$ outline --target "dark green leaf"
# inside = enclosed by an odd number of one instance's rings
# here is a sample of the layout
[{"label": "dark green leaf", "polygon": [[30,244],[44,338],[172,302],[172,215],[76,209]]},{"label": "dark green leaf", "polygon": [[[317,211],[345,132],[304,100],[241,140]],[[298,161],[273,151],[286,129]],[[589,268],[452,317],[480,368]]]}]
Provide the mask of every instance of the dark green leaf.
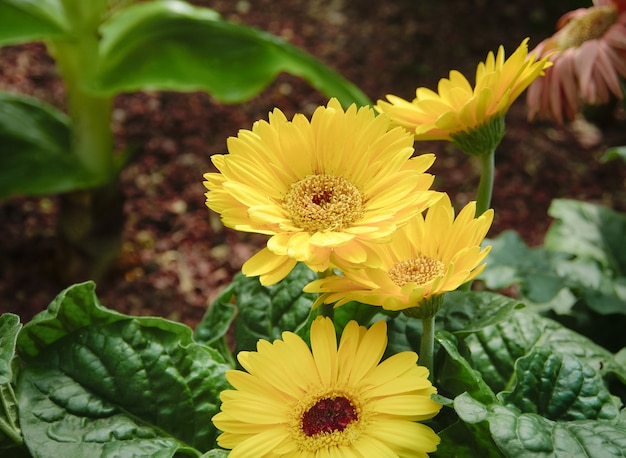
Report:
[{"label": "dark green leaf", "polygon": [[64,13],[63,1],[59,0],[1,0],[0,5],[0,45],[16,44],[30,41],[34,41],[61,34],[67,29]]},{"label": "dark green leaf", "polygon": [[436,338],[439,343],[446,353],[442,363],[436,367],[436,386],[440,387],[442,393],[454,397],[464,392],[468,392],[474,397],[485,402],[490,403],[496,400],[495,394],[484,381],[480,372],[472,368],[468,360],[462,356],[458,348],[458,340],[452,333],[441,331],[436,333]]},{"label": "dark green leaf", "polygon": [[260,92],[281,72],[286,72],[303,78],[326,95],[336,97],[344,104],[368,105],[372,103],[360,90],[311,56],[277,37],[247,26],[225,22],[211,9],[194,7],[186,3],[172,0],[137,4],[125,9],[102,26],[101,65],[96,89],[110,94],[152,88],[182,91],[205,90],[221,101],[229,103],[247,100]]},{"label": "dark green leaf", "polygon": [[288,276],[276,285],[268,286],[261,285],[257,277],[249,278],[239,274],[233,279],[235,299],[238,313],[235,323],[236,352],[243,350],[255,350],[257,341],[261,339],[272,341],[280,338],[283,331],[299,332],[307,329],[310,322],[311,308],[317,295],[302,292],[304,285],[317,278],[316,274],[303,264],[299,263]]},{"label": "dark green leaf", "polygon": [[455,291],[444,294],[444,303],[437,317],[438,321],[443,324],[443,329],[461,335],[472,333],[483,328],[506,320],[514,310],[524,306],[521,302],[499,294],[487,292],[463,291]]},{"label": "dark green leaf", "polygon": [[571,355],[558,353],[547,347],[535,346],[528,355],[517,360],[515,366],[516,383],[512,391],[499,393],[499,397],[503,403],[512,405],[525,413],[535,413],[551,420],[562,421],[590,419],[603,420],[618,419],[620,403],[612,397],[598,371]]},{"label": "dark green leaf", "polygon": [[225,371],[230,368],[215,350],[193,342],[191,329],[181,324],[151,317],[133,318],[105,309],[96,302],[92,282],[68,288],[52,303],[49,310],[39,315],[25,326],[18,339],[18,347],[24,350],[26,365],[18,380],[18,399],[25,442],[35,456],[170,456],[179,451],[197,454],[214,447],[217,433],[210,419],[219,410],[219,393],[229,386],[225,378]]},{"label": "dark green leaf", "polygon": [[12,448],[22,443],[21,433],[19,425],[17,403],[12,385],[13,379],[13,375],[12,364],[15,356],[16,342],[17,336],[21,326],[19,319],[17,315],[7,313],[0,316],[0,450],[4,448]]},{"label": "dark green leaf", "polygon": [[514,313],[510,319],[493,326],[488,327],[468,336],[464,341],[469,350],[472,367],[480,371],[488,385],[496,392],[506,389],[510,382],[513,375],[515,360],[527,355],[535,345],[547,346],[555,351],[572,355],[595,369],[599,369],[605,366],[613,360],[612,354],[583,336],[568,329],[554,321],[540,316],[532,312],[523,309]]},{"label": "dark green leaf", "polygon": [[226,336],[235,318],[237,310],[236,306],[231,303],[234,295],[235,283],[231,283],[228,287],[225,288],[211,304],[195,330],[194,335],[197,341],[214,348],[221,352],[223,356],[234,364],[233,358],[226,341]]},{"label": "dark green leaf", "polygon": [[563,199],[555,199],[552,203],[548,212],[555,220],[546,234],[545,243],[546,249],[568,253],[578,257],[593,259],[612,272],[614,277],[622,276],[626,271],[626,215],[616,212],[604,207],[585,202]]},{"label": "dark green leaf", "polygon": [[95,178],[81,166],[78,160],[72,155],[70,147],[70,130],[68,117],[55,109],[31,97],[0,92],[0,141],[2,148],[0,155],[0,199],[17,194],[35,195],[56,193],[91,187],[98,184]]},{"label": "dark green leaf", "polygon": [[498,449],[492,440],[488,431],[475,425],[459,421],[438,433],[441,440],[436,452],[432,456],[436,458],[474,458],[478,457],[485,458],[497,458],[505,456]]},{"label": "dark green leaf", "polygon": [[394,316],[387,316],[388,345],[385,354],[387,356],[404,351],[413,351],[419,354],[421,336],[422,332],[422,320],[408,317],[400,312]]},{"label": "dark green leaf", "polygon": [[513,458],[542,457],[562,458],[583,457],[605,458],[626,456],[626,426],[622,423],[613,423],[604,421],[586,420],[556,422],[532,413],[520,413],[516,410],[497,404],[485,405],[474,399],[468,394],[462,394],[455,399],[455,409],[463,421],[472,424],[478,424],[486,421],[491,437],[505,456]]}]

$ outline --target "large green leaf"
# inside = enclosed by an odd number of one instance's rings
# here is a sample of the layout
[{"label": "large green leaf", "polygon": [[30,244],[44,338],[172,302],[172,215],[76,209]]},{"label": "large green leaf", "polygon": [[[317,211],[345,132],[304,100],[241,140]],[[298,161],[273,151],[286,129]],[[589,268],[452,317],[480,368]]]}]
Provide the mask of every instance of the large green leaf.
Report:
[{"label": "large green leaf", "polygon": [[26,325],[18,337],[18,348],[26,363],[17,383],[20,420],[25,442],[34,456],[171,456],[180,451],[197,455],[214,448],[217,432],[210,419],[218,410],[220,392],[229,386],[224,373],[230,368],[216,351],[193,341],[191,329],[183,325],[160,318],[147,317],[133,318],[106,309],[97,303],[92,283],[84,283],[67,289],[43,312]]},{"label": "large green leaf", "polygon": [[476,400],[466,393],[457,397],[454,402],[454,407],[462,420],[472,425],[484,426],[484,433],[489,434],[504,456],[514,458],[526,458],[530,456],[540,458],[549,458],[592,457],[597,458],[626,457],[626,424],[593,420],[582,420],[557,422],[533,413],[520,413],[514,408],[509,408],[497,403],[487,405]]},{"label": "large green leaf", "polygon": [[488,327],[466,337],[463,342],[469,350],[470,358],[473,367],[481,372],[485,381],[496,392],[507,388],[514,373],[514,365],[517,359],[526,356],[534,346],[539,345],[545,346],[562,353],[569,353],[585,363],[596,369],[611,367],[614,359],[612,353],[597,345],[583,336],[566,328],[555,321],[542,317],[535,313],[523,309],[515,312],[508,320],[493,326]]},{"label": "large green leaf", "polygon": [[13,371],[12,367],[15,355],[16,344],[17,336],[21,326],[18,316],[13,314],[4,314],[0,316],[0,451],[4,448],[11,449],[22,444],[21,432],[19,425],[17,403],[12,385],[13,379]]},{"label": "large green leaf", "polygon": [[102,25],[101,64],[95,88],[108,94],[152,88],[182,91],[205,90],[222,102],[241,102],[259,93],[281,72],[286,72],[303,78],[326,95],[336,97],[344,104],[366,105],[372,103],[360,90],[311,56],[277,37],[250,27],[221,20],[216,12],[206,8],[194,7],[186,3],[172,0],[137,4],[127,8],[112,17]]},{"label": "large green leaf", "polygon": [[0,92],[0,143],[3,147],[0,151],[0,199],[17,194],[35,195],[56,193],[91,187],[97,184],[93,176],[83,168],[71,152],[70,140],[71,136],[69,122],[67,116],[50,106],[30,97]]},{"label": "large green leaf", "polygon": [[514,406],[526,413],[535,413],[551,420],[565,421],[590,419],[611,420],[618,418],[621,403],[612,396],[599,372],[572,355],[559,353],[547,347],[535,346],[527,356],[517,360],[515,366],[515,387],[509,392],[503,392],[498,395],[503,403]]},{"label": "large green leaf", "polygon": [[38,40],[61,34],[68,29],[64,15],[63,0],[0,0],[0,46]]}]

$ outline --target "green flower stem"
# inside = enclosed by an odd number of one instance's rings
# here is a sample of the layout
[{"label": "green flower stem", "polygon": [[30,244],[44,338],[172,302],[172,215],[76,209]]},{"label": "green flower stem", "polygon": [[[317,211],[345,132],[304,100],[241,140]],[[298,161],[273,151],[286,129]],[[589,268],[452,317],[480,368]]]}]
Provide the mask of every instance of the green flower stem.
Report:
[{"label": "green flower stem", "polygon": [[429,370],[429,380],[434,381],[433,359],[434,345],[435,317],[437,315],[433,315],[422,319],[423,328],[420,345],[419,364],[425,367]]},{"label": "green flower stem", "polygon": [[490,208],[494,180],[495,158],[495,149],[487,153],[479,156],[481,163],[481,174],[479,184],[477,191],[476,206],[476,217],[481,215]]}]

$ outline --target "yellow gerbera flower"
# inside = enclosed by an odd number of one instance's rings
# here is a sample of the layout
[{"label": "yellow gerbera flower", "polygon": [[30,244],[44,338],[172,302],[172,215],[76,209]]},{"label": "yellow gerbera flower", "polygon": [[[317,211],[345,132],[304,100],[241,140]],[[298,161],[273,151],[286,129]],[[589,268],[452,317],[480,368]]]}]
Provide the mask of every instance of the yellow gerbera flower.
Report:
[{"label": "yellow gerbera flower", "polygon": [[287,457],[292,458],[341,457],[427,457],[427,452],[435,451],[440,439],[429,427],[415,422],[432,418],[442,407],[430,398],[436,391],[428,379],[428,369],[416,365],[417,355],[413,352],[398,353],[380,362],[387,344],[386,323],[380,320],[368,330],[352,321],[345,327],[338,348],[334,326],[329,318],[318,317],[311,326],[311,349],[293,332],[283,332],[283,339],[273,342],[259,341],[256,352],[241,352],[237,358],[247,372],[235,370],[227,372],[227,379],[235,389],[221,392],[221,412],[213,417],[214,425],[224,432],[218,438],[218,445],[232,450],[229,456],[235,458]]},{"label": "yellow gerbera flower", "polygon": [[444,196],[428,210],[426,216],[418,215],[394,234],[390,243],[375,247],[382,260],[380,268],[344,268],[341,275],[335,275],[314,281],[305,286],[304,291],[323,293],[316,302],[315,306],[324,303],[334,303],[337,307],[353,300],[390,310],[404,310],[420,306],[425,299],[456,289],[461,285],[474,278],[484,269],[485,265],[480,265],[492,247],[481,249],[480,245],[487,233],[493,219],[492,208],[475,218],[475,202],[470,202],[454,219],[454,211],[448,196]]},{"label": "yellow gerbera flower", "polygon": [[344,111],[337,100],[331,99],[326,107],[318,107],[310,121],[299,113],[290,122],[278,108],[269,114],[269,122],[257,121],[251,131],[241,130],[237,137],[228,138],[229,155],[212,155],[212,161],[220,173],[206,173],[207,207],[221,214],[224,225],[238,230],[271,235],[266,246],[244,264],[242,271],[247,276],[260,275],[261,282],[266,285],[278,282],[289,273],[299,260],[315,271],[324,271],[337,262],[353,264],[377,263],[365,242],[383,240],[414,215],[430,205],[440,194],[428,190],[433,181],[433,175],[424,173],[434,161],[434,155],[428,154],[413,157],[413,137],[401,128],[390,129],[388,116],[377,116],[369,106],[358,109],[353,105]]},{"label": "yellow gerbera flower", "polygon": [[376,109],[390,114],[392,121],[414,133],[417,140],[452,140],[455,134],[470,132],[496,119],[503,117],[511,105],[535,78],[543,74],[543,69],[552,64],[545,59],[537,60],[535,55],[528,56],[528,39],[525,39],[513,54],[506,61],[504,49],[501,45],[496,56],[490,51],[485,62],[479,63],[476,73],[476,84],[474,88],[462,74],[455,70],[451,71],[449,77],[439,80],[438,93],[422,87],[416,89],[416,98],[411,102],[393,95],[387,95],[388,102],[379,100]]}]

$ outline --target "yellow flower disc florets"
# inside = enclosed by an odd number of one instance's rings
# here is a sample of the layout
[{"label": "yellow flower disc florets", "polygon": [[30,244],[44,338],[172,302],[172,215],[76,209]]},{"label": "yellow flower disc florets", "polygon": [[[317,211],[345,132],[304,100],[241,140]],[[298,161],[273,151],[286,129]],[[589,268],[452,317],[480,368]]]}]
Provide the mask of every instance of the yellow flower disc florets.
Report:
[{"label": "yellow flower disc florets", "polygon": [[445,269],[444,265],[440,260],[425,256],[420,257],[395,263],[387,272],[391,280],[397,285],[401,287],[409,283],[423,284],[428,282],[443,274]]},{"label": "yellow flower disc florets", "polygon": [[563,27],[563,32],[557,42],[559,49],[564,50],[570,48],[577,48],[587,41],[595,39],[601,38],[617,20],[618,16],[618,12],[613,6],[601,6],[590,8],[586,15],[574,18]]},{"label": "yellow flower disc florets", "polygon": [[344,178],[326,174],[308,175],[308,176],[292,185],[284,200],[284,206],[288,211],[295,225],[309,232],[332,230],[340,230],[349,226],[363,217],[363,197],[358,188]]},{"label": "yellow flower disc florets", "polygon": [[363,408],[357,397],[348,390],[341,390],[333,389],[322,394],[307,397],[299,401],[292,410],[293,414],[291,422],[291,432],[293,440],[298,444],[298,449],[302,452],[306,451],[314,453],[323,448],[342,446],[348,447],[361,436],[367,422]]}]

